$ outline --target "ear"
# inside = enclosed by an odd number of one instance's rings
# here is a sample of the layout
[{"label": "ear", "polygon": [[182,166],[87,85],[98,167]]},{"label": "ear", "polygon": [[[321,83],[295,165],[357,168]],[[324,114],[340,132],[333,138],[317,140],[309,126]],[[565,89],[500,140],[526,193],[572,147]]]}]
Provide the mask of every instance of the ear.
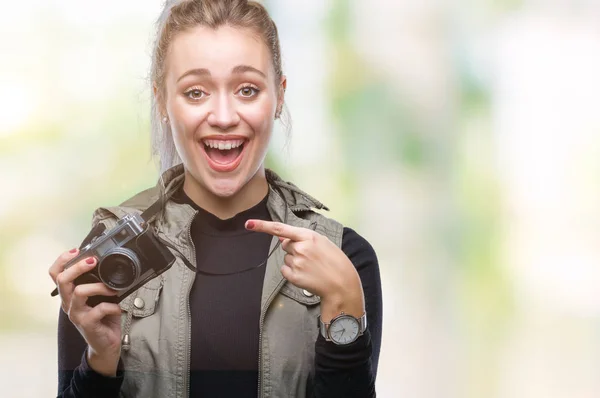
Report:
[{"label": "ear", "polygon": [[160,115],[165,115],[166,113],[166,109],[164,101],[163,96],[157,86],[156,82],[153,82],[153,94],[155,99],[156,107]]},{"label": "ear", "polygon": [[287,77],[284,75],[282,75],[278,91],[278,98],[277,109],[280,110],[282,109],[285,98],[285,93],[287,86]]}]

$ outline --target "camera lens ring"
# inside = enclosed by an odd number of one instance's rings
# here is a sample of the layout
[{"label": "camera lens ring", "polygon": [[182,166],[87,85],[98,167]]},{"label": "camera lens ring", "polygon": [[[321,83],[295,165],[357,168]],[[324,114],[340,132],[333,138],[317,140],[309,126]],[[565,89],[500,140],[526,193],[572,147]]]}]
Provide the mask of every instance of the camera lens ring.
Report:
[{"label": "camera lens ring", "polygon": [[97,272],[100,279],[103,283],[112,289],[119,291],[128,289],[135,284],[141,273],[140,261],[134,251],[121,247],[117,247],[107,252],[98,265]]}]

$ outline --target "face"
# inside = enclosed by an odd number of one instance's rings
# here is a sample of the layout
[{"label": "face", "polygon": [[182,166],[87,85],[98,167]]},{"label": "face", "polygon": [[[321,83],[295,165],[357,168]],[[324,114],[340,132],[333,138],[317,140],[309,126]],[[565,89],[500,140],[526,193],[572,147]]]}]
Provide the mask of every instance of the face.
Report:
[{"label": "face", "polygon": [[276,111],[283,101],[283,88],[286,80],[277,81],[270,52],[264,42],[250,31],[223,26],[216,30],[200,26],[177,34],[170,45],[166,60],[164,99],[159,99],[169,120],[175,145],[187,172],[201,189],[220,197],[230,197],[237,193],[263,169]]}]

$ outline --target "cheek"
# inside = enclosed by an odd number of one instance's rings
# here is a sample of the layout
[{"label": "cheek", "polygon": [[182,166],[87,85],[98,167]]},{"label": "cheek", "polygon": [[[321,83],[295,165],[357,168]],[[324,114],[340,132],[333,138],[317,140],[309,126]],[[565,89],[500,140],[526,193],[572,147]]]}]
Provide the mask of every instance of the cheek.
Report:
[{"label": "cheek", "polygon": [[192,106],[184,102],[173,101],[168,108],[168,112],[170,116],[171,127],[174,135],[178,141],[182,142],[186,140],[193,140],[194,134],[198,127],[206,117],[206,112],[200,106]]},{"label": "cheek", "polygon": [[244,118],[251,127],[257,136],[256,139],[268,139],[273,126],[274,112],[274,104],[271,100],[260,103],[257,103],[256,106],[249,107],[244,110]]},{"label": "cheek", "polygon": [[187,104],[181,104],[173,103],[167,108],[173,141],[177,152],[184,163],[189,164],[195,157],[195,151],[194,147],[196,143],[194,137],[198,126],[202,123],[203,117],[200,112]]}]

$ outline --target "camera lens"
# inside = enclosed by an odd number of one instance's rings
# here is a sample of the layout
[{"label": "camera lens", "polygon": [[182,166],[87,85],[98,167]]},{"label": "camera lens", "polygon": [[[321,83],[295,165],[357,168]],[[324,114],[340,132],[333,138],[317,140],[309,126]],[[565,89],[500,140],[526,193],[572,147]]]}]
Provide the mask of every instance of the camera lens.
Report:
[{"label": "camera lens", "polygon": [[140,267],[138,258],[132,251],[122,248],[117,248],[110,251],[102,260],[98,267],[98,274],[103,283],[115,290],[123,290],[128,288],[133,285],[139,276]]}]

